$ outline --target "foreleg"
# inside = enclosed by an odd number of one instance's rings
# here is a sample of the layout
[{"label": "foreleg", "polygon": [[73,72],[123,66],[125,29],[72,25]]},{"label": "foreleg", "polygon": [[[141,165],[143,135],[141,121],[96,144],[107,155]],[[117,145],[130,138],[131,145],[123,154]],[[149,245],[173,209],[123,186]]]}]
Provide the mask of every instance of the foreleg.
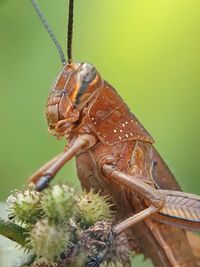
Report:
[{"label": "foreleg", "polygon": [[78,153],[82,151],[81,150],[90,148],[92,146],[96,143],[96,140],[92,135],[86,134],[77,137],[73,142],[73,143],[69,144],[69,148],[65,151],[56,157],[51,160],[46,164],[42,167],[30,177],[29,181],[35,183],[35,187],[37,191],[41,191],[46,188],[51,180],[56,174],[63,166],[64,165]]},{"label": "foreleg", "polygon": [[42,176],[43,176],[48,169],[62,156],[64,152],[61,153],[50,160],[41,167],[36,171],[28,178],[28,182],[29,184],[31,183],[36,184],[41,177]]}]

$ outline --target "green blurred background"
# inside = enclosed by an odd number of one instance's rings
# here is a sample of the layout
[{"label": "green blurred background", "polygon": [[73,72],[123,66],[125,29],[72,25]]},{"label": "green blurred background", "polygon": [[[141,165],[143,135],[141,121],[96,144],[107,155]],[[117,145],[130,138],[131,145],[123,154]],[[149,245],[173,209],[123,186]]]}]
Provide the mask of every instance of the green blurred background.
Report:
[{"label": "green blurred background", "polygon": [[[80,61],[93,62],[104,78],[112,84],[156,140],[156,146],[177,177],[184,190],[200,194],[200,141],[200,86],[200,55],[199,51],[200,43],[200,0],[194,0],[84,0],[75,0],[75,22],[73,51],[75,60]],[[4,201],[11,190],[24,184],[28,176],[40,166],[63,149],[65,142],[57,140],[48,134],[44,113],[44,108],[49,90],[56,76],[62,67],[55,47],[40,22],[28,0],[0,0],[0,110],[1,118],[0,135],[0,200]],[[67,0],[39,0],[41,7],[62,45],[66,51],[66,30]],[[60,172],[58,176],[79,186],[73,161]]]}]

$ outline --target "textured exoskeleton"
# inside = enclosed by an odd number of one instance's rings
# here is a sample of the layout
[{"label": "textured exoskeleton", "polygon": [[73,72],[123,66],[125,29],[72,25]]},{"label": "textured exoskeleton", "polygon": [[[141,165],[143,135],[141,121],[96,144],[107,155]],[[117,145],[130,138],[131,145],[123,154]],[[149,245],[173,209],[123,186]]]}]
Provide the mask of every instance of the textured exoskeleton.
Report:
[{"label": "textured exoskeleton", "polygon": [[200,230],[200,197],[192,194],[183,193],[171,172],[154,147],[152,138],[131,112],[112,86],[103,80],[93,65],[86,63],[72,63],[65,66],[55,83],[47,101],[46,114],[50,132],[58,138],[64,137],[69,140],[68,147],[65,151],[50,161],[30,177],[30,181],[35,183],[37,190],[43,190],[61,167],[74,156],[76,156],[77,171],[82,187],[89,191],[92,187],[96,192],[100,191],[102,195],[108,195],[112,197],[116,213],[116,225],[115,230],[117,234],[123,231],[136,242],[139,251],[151,258],[155,266],[162,266],[185,267],[198,266],[198,260],[195,256],[186,235],[185,229]]}]

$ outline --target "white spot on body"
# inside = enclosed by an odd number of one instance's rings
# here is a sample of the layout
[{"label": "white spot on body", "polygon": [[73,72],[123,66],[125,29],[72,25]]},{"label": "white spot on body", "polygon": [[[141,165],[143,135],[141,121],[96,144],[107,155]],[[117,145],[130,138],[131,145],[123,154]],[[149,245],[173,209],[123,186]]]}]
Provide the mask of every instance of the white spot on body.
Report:
[{"label": "white spot on body", "polygon": [[94,117],[92,117],[92,120],[94,120]]},{"label": "white spot on body", "polygon": [[125,127],[125,124],[122,124],[123,127]]},{"label": "white spot on body", "polygon": [[125,134],[126,138],[128,138],[128,134]]},{"label": "white spot on body", "polygon": [[121,140],[121,136],[117,137]]},{"label": "white spot on body", "polygon": [[120,131],[121,132],[122,132],[121,128]]},{"label": "white spot on body", "polygon": [[114,133],[118,132],[116,131],[118,130],[114,129]]},{"label": "white spot on body", "polygon": [[133,136],[133,133],[130,133],[131,136]]},{"label": "white spot on body", "polygon": [[125,123],[126,124],[128,124],[127,120]]}]

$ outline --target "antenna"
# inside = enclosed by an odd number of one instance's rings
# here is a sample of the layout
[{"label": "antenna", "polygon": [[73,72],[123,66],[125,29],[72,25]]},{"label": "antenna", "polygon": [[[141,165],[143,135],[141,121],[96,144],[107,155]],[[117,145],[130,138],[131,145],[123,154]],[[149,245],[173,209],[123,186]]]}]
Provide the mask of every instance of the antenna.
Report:
[{"label": "antenna", "polygon": [[[63,64],[64,65],[66,65],[66,60],[62,49],[61,46],[58,41],[52,30],[47,21],[38,4],[36,0],[31,0],[31,2],[36,12],[42,23],[46,29],[54,43],[56,47],[60,57]],[[71,27],[70,26],[71,31],[70,38],[71,39],[70,44],[71,46],[72,41],[72,24]],[[72,9],[72,23],[73,25],[73,7]],[[70,19],[70,23],[71,25],[71,20]],[[69,14],[71,14],[70,11]],[[70,51],[71,53],[71,48]],[[69,58],[68,61],[69,63]],[[70,2],[72,2],[71,0]]]},{"label": "antenna", "polygon": [[68,60],[68,64],[71,64],[73,62],[72,57],[72,46],[73,30],[73,16],[74,4],[74,0],[69,0],[69,5],[68,22],[68,26],[67,43],[67,50]]}]

